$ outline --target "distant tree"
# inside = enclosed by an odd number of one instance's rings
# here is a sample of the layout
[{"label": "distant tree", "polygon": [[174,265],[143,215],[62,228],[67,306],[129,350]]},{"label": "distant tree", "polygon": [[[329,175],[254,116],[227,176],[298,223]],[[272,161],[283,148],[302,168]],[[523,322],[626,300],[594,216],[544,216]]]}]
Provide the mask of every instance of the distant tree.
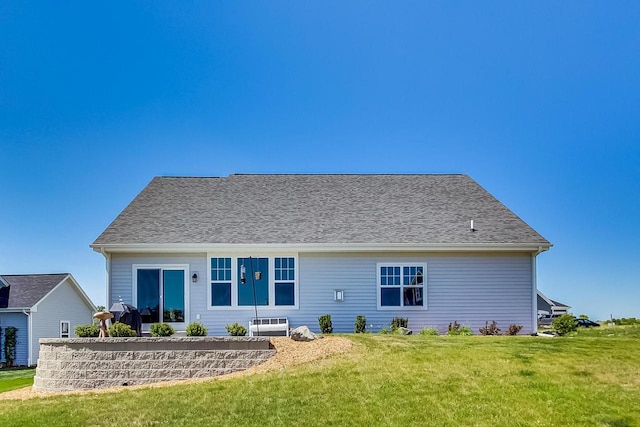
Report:
[{"label": "distant tree", "polygon": [[[103,312],[107,309],[105,308],[107,307],[100,305],[96,307],[98,313],[99,312]],[[96,318],[93,318],[93,324],[97,326],[99,324],[100,320]]]},{"label": "distant tree", "polygon": [[589,316],[585,314],[580,314],[579,317],[581,319],[587,319],[588,321],[589,317]]}]

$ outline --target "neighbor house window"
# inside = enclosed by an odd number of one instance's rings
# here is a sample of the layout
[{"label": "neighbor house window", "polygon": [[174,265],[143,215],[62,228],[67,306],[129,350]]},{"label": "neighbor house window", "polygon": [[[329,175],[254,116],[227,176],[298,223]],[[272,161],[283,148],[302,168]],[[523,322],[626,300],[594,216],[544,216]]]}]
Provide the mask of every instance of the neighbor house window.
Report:
[{"label": "neighbor house window", "polygon": [[383,264],[379,264],[377,273],[379,294],[379,307],[425,307],[425,278],[426,266],[421,264]]},{"label": "neighbor house window", "polygon": [[232,288],[231,277],[231,258],[211,258],[211,306],[231,306],[231,292]]},{"label": "neighbor house window", "polygon": [[70,336],[70,322],[68,321],[61,321],[60,324],[60,338],[69,338]]}]

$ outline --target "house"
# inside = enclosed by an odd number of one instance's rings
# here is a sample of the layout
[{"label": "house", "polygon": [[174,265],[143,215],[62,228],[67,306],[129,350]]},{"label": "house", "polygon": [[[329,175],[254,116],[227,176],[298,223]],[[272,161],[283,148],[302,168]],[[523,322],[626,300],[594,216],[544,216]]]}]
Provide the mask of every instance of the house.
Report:
[{"label": "house", "polygon": [[[37,363],[39,352],[39,338],[74,337],[74,328],[79,325],[92,323],[92,316],[96,308],[70,273],[56,274],[0,275],[0,326],[2,330],[1,341],[4,345],[6,327],[17,327],[15,364],[32,366]],[[4,346],[0,345],[0,359],[5,361]]]},{"label": "house", "polygon": [[234,322],[246,324],[253,318],[286,318],[292,327],[304,325],[318,331],[318,316],[331,313],[335,332],[352,332],[356,315],[365,315],[369,327],[375,330],[389,325],[393,317],[408,317],[410,328],[437,327],[443,332],[453,320],[470,326],[475,331],[487,321],[496,320],[500,326],[524,325],[523,334],[537,330],[536,257],[552,245],[467,175],[237,175],[214,178],[188,177],[155,177],[90,246],[106,258],[108,306],[120,299],[141,309],[146,329],[151,322],[171,322],[179,330],[192,321],[201,321],[213,335],[226,335],[225,325]]},{"label": "house", "polygon": [[569,306],[549,298],[539,290],[537,292],[537,302],[538,312],[539,316],[543,316],[547,318],[555,318],[568,313],[568,311],[571,307]]}]

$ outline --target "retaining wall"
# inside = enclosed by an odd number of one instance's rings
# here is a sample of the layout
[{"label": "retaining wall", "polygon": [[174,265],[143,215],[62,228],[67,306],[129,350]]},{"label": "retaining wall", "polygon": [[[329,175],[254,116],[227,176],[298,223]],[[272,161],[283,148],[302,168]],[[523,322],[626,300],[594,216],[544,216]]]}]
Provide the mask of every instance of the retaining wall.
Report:
[{"label": "retaining wall", "polygon": [[195,378],[211,377],[243,370],[255,365],[262,363],[275,354],[275,350],[267,337],[210,337],[154,338],[149,337],[135,338],[104,338],[40,339],[40,352],[34,380],[34,390],[57,391],[91,389]]}]

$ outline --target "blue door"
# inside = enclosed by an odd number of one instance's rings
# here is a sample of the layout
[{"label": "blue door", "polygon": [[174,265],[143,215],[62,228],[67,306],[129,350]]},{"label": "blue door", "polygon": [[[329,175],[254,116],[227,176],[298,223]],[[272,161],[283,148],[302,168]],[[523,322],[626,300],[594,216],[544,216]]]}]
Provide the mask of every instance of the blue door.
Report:
[{"label": "blue door", "polygon": [[242,267],[244,266],[246,280],[244,284],[238,279],[238,306],[254,306],[254,285],[255,287],[255,304],[259,306],[269,305],[269,291],[268,268],[268,258],[238,258],[238,278],[241,278]]}]

